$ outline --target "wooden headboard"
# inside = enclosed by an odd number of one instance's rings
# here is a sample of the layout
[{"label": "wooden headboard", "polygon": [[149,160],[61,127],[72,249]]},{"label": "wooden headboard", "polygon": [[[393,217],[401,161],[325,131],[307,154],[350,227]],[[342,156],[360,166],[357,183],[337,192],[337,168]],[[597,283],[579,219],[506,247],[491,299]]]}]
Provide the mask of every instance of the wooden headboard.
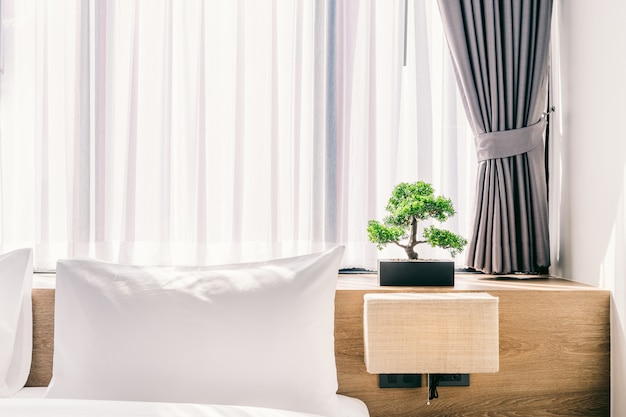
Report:
[{"label": "wooden headboard", "polygon": [[[371,417],[455,416],[518,415],[546,416],[565,415],[608,416],[610,405],[610,292],[560,279],[531,280],[527,282],[492,280],[473,277],[459,278],[455,287],[379,287],[369,278],[353,277],[340,279],[335,306],[335,346],[339,387],[339,393],[359,398],[367,404]],[[470,387],[439,387],[439,399],[426,406],[427,388],[397,389],[378,389],[378,376],[367,373],[364,363],[363,330],[363,297],[365,293],[390,291],[430,292],[465,291],[484,291],[499,298],[500,372],[493,374],[471,374]],[[33,360],[27,386],[48,386],[52,372],[54,321],[54,289],[33,289],[34,335]]]},{"label": "wooden headboard", "polygon": [[31,370],[26,386],[33,387],[47,386],[49,384],[52,374],[53,349],[54,333],[54,314],[55,290],[48,288],[35,288],[32,293],[33,311],[33,352]]}]

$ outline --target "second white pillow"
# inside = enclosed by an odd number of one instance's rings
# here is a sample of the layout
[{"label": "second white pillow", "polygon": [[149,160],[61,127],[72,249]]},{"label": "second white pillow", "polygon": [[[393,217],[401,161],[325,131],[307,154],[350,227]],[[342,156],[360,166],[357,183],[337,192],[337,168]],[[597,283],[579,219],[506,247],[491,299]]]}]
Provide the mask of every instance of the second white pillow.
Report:
[{"label": "second white pillow", "polygon": [[32,283],[33,273],[31,249],[20,249],[0,255],[0,397],[9,397],[25,386],[30,370],[32,353]]}]

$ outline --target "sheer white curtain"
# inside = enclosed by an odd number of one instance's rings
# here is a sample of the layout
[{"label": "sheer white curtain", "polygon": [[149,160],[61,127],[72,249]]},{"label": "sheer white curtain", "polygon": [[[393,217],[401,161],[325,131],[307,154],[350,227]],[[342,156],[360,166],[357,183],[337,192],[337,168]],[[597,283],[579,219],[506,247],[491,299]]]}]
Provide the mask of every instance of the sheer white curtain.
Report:
[{"label": "sheer white curtain", "polygon": [[[35,267],[52,270],[58,257],[91,257],[124,263],[207,264],[288,256],[338,244],[347,246],[343,266],[375,268],[378,256],[403,256],[397,247],[380,254],[367,240],[365,229],[369,218],[382,218],[390,190],[400,181],[426,180],[455,202],[459,213],[448,225],[464,234],[469,228],[475,159],[463,112],[458,99],[436,8],[431,0],[411,2],[408,12],[408,64],[403,68],[404,1],[279,1],[197,1],[3,0],[3,71],[0,77],[0,208],[2,249],[24,246],[35,247]],[[433,256],[446,256],[433,250]]]}]

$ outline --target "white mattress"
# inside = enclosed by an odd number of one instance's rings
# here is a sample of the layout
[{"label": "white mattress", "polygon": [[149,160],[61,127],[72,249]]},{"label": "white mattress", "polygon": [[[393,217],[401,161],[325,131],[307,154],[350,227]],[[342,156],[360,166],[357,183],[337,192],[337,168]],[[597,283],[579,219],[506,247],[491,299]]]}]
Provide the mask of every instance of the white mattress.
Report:
[{"label": "white mattress", "polygon": [[[79,415],[87,417],[93,408],[93,415],[117,417],[127,416],[138,417],[158,416],[197,417],[287,417],[312,416],[305,413],[288,412],[280,410],[259,409],[252,407],[237,407],[183,404],[159,403],[138,403],[106,401],[68,400],[61,400],[43,399],[47,388],[43,387],[26,387],[19,391],[10,399],[0,401],[0,416],[9,415],[17,417],[26,416],[56,416]],[[343,395],[338,395],[342,417],[370,417],[366,406],[361,400]]]}]

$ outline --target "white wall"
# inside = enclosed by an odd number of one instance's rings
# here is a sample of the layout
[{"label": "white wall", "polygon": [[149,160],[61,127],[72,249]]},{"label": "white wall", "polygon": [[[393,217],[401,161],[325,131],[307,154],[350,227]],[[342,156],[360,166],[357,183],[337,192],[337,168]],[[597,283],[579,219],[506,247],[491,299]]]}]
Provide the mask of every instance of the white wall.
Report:
[{"label": "white wall", "polygon": [[561,45],[556,55],[554,69],[560,76],[555,105],[559,108],[556,116],[554,149],[557,158],[551,179],[553,214],[560,219],[558,230],[553,230],[553,274],[614,291],[611,312],[612,348],[612,416],[626,416],[626,254],[626,20],[626,3],[621,0],[555,0],[555,21],[558,27],[554,42]]}]

